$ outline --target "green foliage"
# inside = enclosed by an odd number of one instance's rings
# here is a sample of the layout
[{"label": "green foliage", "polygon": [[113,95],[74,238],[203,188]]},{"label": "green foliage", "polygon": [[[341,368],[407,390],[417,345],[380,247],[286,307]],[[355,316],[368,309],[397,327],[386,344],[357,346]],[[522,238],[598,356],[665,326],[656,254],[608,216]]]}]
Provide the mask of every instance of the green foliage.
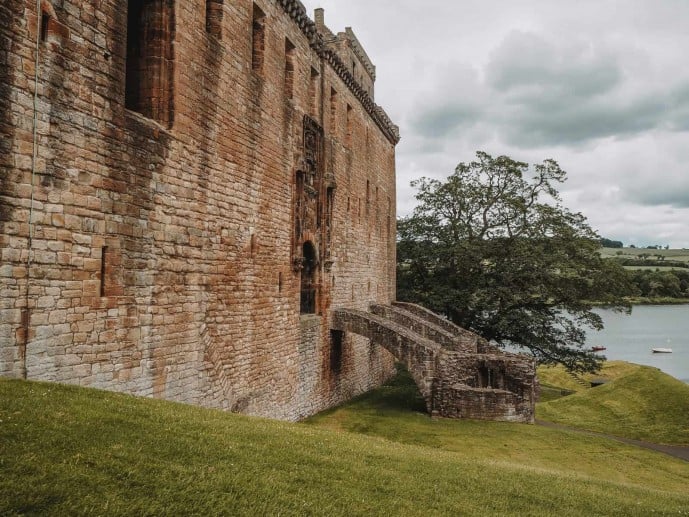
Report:
[{"label": "green foliage", "polygon": [[669,444],[689,444],[689,385],[671,377],[652,367],[633,365],[635,366],[607,384],[594,388],[581,390],[576,394],[548,402],[537,406],[537,418],[554,422],[629,438]]},{"label": "green foliage", "polygon": [[627,271],[631,281],[635,285],[640,296],[650,298],[658,298],[662,297],[673,298],[689,298],[689,271],[681,270],[665,270],[661,271],[639,270]]},{"label": "green foliage", "polygon": [[[0,379],[0,515],[348,515],[620,515],[681,514],[689,511],[688,464],[652,452],[593,437],[527,425],[435,420],[412,410],[419,396],[413,393],[413,383],[401,381],[372,395],[371,404],[364,398],[309,425],[269,421],[178,404],[75,387]],[[358,426],[370,436],[316,427],[334,427],[337,421],[343,430]]]},{"label": "green foliage", "polygon": [[623,309],[622,295],[630,294],[631,288],[624,270],[617,263],[601,260],[599,238],[581,214],[571,212],[561,205],[556,185],[565,181],[566,175],[555,161],[547,160],[532,167],[503,156],[496,158],[479,151],[477,161],[459,164],[447,181],[423,178],[411,184],[419,189],[416,197],[419,202],[412,215],[398,222],[398,298],[422,304],[445,315],[455,323],[503,345],[514,345],[528,349],[542,364],[562,363],[572,371],[593,371],[600,365],[600,357],[584,349],[585,328],[601,329],[602,321],[591,309],[590,299]]}]

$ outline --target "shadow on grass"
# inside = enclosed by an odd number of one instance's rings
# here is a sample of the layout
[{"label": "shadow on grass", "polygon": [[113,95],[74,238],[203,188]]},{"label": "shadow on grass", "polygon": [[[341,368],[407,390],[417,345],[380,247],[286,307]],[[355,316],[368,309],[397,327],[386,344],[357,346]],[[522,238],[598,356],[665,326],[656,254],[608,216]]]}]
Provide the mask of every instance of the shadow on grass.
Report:
[{"label": "shadow on grass", "polygon": [[407,369],[402,364],[397,364],[397,374],[387,382],[380,388],[358,397],[355,402],[356,405],[362,405],[385,411],[426,413],[426,407],[425,402],[416,384]]},{"label": "shadow on grass", "polygon": [[559,387],[551,386],[544,384],[540,384],[540,396],[538,400],[541,403],[559,399],[573,394],[576,392],[572,390],[563,389]]}]

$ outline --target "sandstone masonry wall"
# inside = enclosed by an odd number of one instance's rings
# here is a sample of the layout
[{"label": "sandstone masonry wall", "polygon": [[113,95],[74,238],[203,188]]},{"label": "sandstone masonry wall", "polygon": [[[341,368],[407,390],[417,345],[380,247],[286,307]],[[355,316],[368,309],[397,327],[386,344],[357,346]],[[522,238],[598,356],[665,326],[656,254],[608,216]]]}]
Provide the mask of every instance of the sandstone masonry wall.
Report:
[{"label": "sandstone masonry wall", "polygon": [[[39,14],[33,1],[5,0],[0,8],[0,131],[0,375],[66,382],[292,420],[304,417],[378,385],[394,371],[392,355],[359,336],[346,336],[334,356],[329,309],[391,302],[395,289],[395,153],[398,131],[372,99],[372,85],[362,88],[303,11],[301,4],[293,0],[229,1],[114,0],[42,2]],[[140,36],[161,38],[150,52],[156,66],[139,77],[151,93],[150,106],[128,100],[127,74],[137,50],[127,38],[135,31],[128,13],[133,7],[154,9],[156,30]],[[313,314],[301,314],[303,248],[306,243],[313,243],[318,257],[312,282],[316,302]],[[312,171],[321,189],[305,190],[315,206],[311,225],[294,230],[300,202],[298,181]],[[315,161],[308,157],[314,144],[304,130],[308,123],[322,132]],[[36,62],[38,80],[34,107]]]}]

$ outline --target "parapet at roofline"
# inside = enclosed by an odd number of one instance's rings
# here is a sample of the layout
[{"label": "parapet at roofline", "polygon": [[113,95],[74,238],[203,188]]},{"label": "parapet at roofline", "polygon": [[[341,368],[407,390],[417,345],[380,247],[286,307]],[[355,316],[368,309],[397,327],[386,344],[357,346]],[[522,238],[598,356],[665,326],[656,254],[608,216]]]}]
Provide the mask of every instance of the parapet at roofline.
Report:
[{"label": "parapet at roofline", "polygon": [[323,58],[329,64],[359,101],[390,142],[395,145],[400,141],[399,127],[393,123],[383,108],[374,103],[368,94],[355,79],[341,60],[333,51],[327,48],[322,37],[318,32],[315,22],[310,19],[303,4],[298,0],[274,0],[297,25],[309,41],[311,47],[319,57]]}]

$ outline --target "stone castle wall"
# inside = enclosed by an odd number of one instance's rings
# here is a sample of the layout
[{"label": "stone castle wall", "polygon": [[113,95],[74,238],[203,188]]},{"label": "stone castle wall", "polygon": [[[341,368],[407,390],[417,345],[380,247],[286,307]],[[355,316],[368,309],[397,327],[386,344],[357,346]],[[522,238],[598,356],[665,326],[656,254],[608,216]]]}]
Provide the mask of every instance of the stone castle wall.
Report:
[{"label": "stone castle wall", "polygon": [[[395,145],[399,136],[382,109],[372,102],[372,85],[360,86],[346,67],[343,40],[328,44],[298,2],[291,0],[232,1],[212,0],[67,0],[41,3],[41,14],[32,0],[4,0],[0,9],[0,136],[0,375],[78,384],[292,420],[337,404],[382,382],[394,370],[390,354],[355,335],[335,344],[330,334],[329,310],[339,307],[363,308],[395,299]],[[304,272],[308,272],[313,306],[304,312]]]}]

